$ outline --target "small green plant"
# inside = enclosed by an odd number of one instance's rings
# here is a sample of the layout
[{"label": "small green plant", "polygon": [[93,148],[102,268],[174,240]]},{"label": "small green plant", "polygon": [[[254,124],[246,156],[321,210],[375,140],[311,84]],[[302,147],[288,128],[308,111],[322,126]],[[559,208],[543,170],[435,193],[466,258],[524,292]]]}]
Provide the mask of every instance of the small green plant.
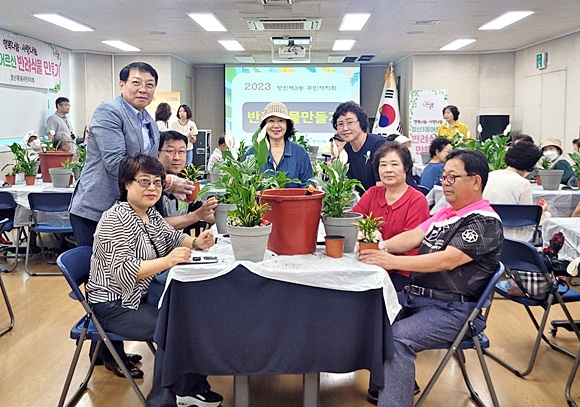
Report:
[{"label": "small green plant", "polygon": [[26,176],[32,176],[36,175],[37,170],[38,158],[31,158],[28,150],[23,147],[20,143],[13,143],[10,148],[15,157],[16,164],[25,175]]},{"label": "small green plant", "polygon": [[309,150],[310,144],[308,139],[307,136],[303,135],[301,135],[297,137],[296,134],[293,134],[290,139],[291,141],[300,145],[308,152]]},{"label": "small green plant", "polygon": [[355,222],[354,223],[362,234],[363,236],[359,241],[369,243],[374,243],[379,242],[379,238],[376,236],[380,226],[383,222],[381,217],[373,217],[372,211],[360,220]]},{"label": "small green plant", "polygon": [[201,165],[197,167],[193,164],[190,164],[183,169],[181,173],[185,178],[193,182],[197,182],[201,172],[202,172],[204,167],[205,166]]},{"label": "small green plant", "polygon": [[573,160],[572,168],[574,171],[577,177],[580,179],[580,153],[569,153],[570,158]]},{"label": "small green plant", "polygon": [[42,142],[42,148],[43,152],[58,151],[59,148],[61,144],[61,142],[58,142],[56,146],[53,145],[53,141],[51,140],[47,140]]},{"label": "small green plant", "polygon": [[10,176],[14,176],[17,174],[22,172],[22,170],[19,164],[6,164],[6,165],[2,167],[1,171],[2,171],[9,166],[11,166],[11,170],[6,173],[5,175]]},{"label": "small green plant", "polygon": [[501,135],[494,135],[490,138],[484,141],[469,139],[463,139],[460,135],[456,134],[451,141],[454,150],[460,148],[481,151],[485,156],[489,164],[490,171],[502,169],[505,169],[507,166],[505,162],[505,155],[508,149],[508,145],[511,139],[510,135],[505,136]]},{"label": "small green plant", "polygon": [[550,168],[552,164],[551,160],[547,157],[546,156],[542,156],[540,163],[541,168],[546,170]]},{"label": "small green plant", "polygon": [[347,208],[351,207],[354,200],[354,192],[356,187],[365,189],[358,179],[352,179],[348,178],[347,174],[349,167],[348,163],[342,163],[338,158],[329,165],[321,162],[320,167],[326,172],[328,179],[324,179],[321,173],[312,180],[317,183],[325,193],[322,204],[323,206],[322,212],[324,217],[338,218],[342,218]]}]

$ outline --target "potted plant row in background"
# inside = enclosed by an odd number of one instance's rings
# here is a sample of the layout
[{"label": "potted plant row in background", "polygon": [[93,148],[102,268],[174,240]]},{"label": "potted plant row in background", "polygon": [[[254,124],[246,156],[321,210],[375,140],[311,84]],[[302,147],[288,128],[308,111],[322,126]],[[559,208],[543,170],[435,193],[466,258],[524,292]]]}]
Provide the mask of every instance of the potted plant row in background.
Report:
[{"label": "potted plant row in background", "polygon": [[23,172],[26,184],[27,185],[34,185],[39,164],[38,162],[38,158],[31,156],[28,150],[18,143],[13,143],[10,147],[11,152],[14,154],[14,158],[15,164],[8,164],[3,167],[2,170],[8,166],[12,166],[11,169],[7,175],[6,181],[9,185],[11,182],[16,182],[16,176]]}]

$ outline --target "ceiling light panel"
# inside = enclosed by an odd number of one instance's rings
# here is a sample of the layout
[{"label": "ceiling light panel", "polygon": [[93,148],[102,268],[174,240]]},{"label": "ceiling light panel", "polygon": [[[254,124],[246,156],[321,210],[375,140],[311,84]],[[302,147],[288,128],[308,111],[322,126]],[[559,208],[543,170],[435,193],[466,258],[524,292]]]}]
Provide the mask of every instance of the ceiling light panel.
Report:
[{"label": "ceiling light panel", "polygon": [[116,40],[106,40],[101,42],[105,44],[119,49],[124,51],[131,52],[137,52],[142,51],[138,48],[133,46],[122,41]]},{"label": "ceiling light panel", "polygon": [[458,39],[440,48],[440,51],[452,51],[457,50],[466,46],[476,41],[475,39]]},{"label": "ceiling light panel", "polygon": [[228,30],[225,27],[213,14],[209,13],[190,13],[189,16],[191,18],[205,30],[209,32],[224,32]]},{"label": "ceiling light panel", "polygon": [[501,29],[535,13],[532,11],[512,11],[503,14],[480,27],[479,30],[496,30]]},{"label": "ceiling light panel", "polygon": [[361,31],[364,26],[372,14],[368,13],[347,13],[343,18],[341,23],[339,27],[339,31]]},{"label": "ceiling light panel", "polygon": [[332,48],[333,51],[347,51],[351,50],[354,45],[357,42],[354,40],[335,40],[335,41]]},{"label": "ceiling light panel", "polygon": [[235,58],[238,62],[243,63],[254,63],[255,61],[253,57],[251,56],[235,56]]},{"label": "ceiling light panel", "polygon": [[236,40],[221,40],[219,41],[218,41],[226,50],[231,51],[245,51],[245,48]]},{"label": "ceiling light panel", "polygon": [[67,29],[71,31],[80,32],[90,32],[94,30],[89,27],[77,22],[62,16],[58,14],[34,14],[33,16],[35,17],[51,23]]}]

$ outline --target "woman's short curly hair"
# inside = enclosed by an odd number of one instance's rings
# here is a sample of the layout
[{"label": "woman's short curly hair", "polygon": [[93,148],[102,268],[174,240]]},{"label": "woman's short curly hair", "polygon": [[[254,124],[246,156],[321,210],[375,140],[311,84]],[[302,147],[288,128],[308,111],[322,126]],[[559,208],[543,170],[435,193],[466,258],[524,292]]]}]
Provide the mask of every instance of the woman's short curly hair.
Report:
[{"label": "woman's short curly hair", "polygon": [[534,144],[527,141],[520,141],[511,145],[511,146],[506,153],[505,160],[506,165],[524,171],[532,171],[535,165],[542,155],[542,152],[539,147]]},{"label": "woman's short curly hair", "polygon": [[373,157],[373,166],[376,172],[377,171],[381,160],[386,154],[390,152],[394,152],[398,155],[401,160],[404,169],[407,174],[412,169],[413,165],[411,154],[408,148],[402,144],[394,141],[385,141],[376,151]]}]

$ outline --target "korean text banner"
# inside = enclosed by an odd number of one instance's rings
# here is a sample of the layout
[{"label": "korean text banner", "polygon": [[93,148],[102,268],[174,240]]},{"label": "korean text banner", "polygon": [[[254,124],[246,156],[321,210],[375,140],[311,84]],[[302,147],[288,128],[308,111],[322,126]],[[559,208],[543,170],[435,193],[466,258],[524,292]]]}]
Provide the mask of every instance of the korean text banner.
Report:
[{"label": "korean text banner", "polygon": [[6,32],[0,30],[0,37],[1,41],[0,50],[0,83],[13,85],[40,88],[46,88],[59,90],[61,85],[61,57],[59,49],[55,46]]},{"label": "korean text banner", "polygon": [[352,100],[358,103],[360,99],[360,67],[311,66],[305,67],[262,66],[242,67],[225,66],[226,129],[232,133],[236,141],[249,140],[261,123],[263,109],[270,102],[285,102],[295,126],[297,136],[305,136],[311,146],[325,146],[335,131],[332,126],[332,115],[340,103]]}]

